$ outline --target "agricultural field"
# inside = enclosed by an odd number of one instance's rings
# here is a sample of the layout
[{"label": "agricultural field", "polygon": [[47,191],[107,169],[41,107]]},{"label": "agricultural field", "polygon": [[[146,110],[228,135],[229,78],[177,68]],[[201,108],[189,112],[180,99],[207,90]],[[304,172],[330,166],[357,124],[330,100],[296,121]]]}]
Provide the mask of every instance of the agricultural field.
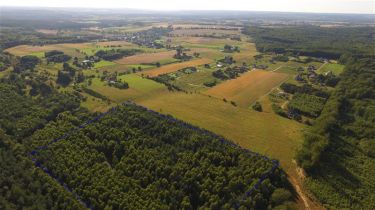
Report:
[{"label": "agricultural field", "polygon": [[244,74],[237,78],[222,83],[204,92],[206,94],[215,97],[219,99],[225,99],[229,101],[234,101],[238,105],[242,107],[249,107],[253,103],[259,98],[264,95],[270,92],[271,90],[279,85],[289,77],[289,75],[284,73],[269,72],[262,70],[254,70]]},{"label": "agricultural field", "polygon": [[165,52],[151,53],[135,55],[133,56],[125,57],[121,59],[114,61],[115,63],[127,65],[146,64],[154,64],[157,62],[161,62],[159,63],[164,64],[168,62],[168,61],[171,63],[177,61],[177,60],[173,58],[176,52],[174,51],[167,51]]},{"label": "agricultural field", "polygon": [[205,64],[209,64],[213,62],[211,59],[205,58],[199,58],[201,59],[192,60],[179,63],[171,64],[167,65],[144,72],[142,74],[149,77],[155,77],[159,75],[165,74],[177,71],[184,68],[191,67],[195,67],[200,66]]}]

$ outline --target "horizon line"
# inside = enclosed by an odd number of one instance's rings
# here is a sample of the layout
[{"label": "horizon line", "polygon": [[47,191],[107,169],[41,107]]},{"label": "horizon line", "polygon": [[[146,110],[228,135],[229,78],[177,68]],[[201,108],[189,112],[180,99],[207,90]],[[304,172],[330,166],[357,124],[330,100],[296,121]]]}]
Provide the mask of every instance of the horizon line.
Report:
[{"label": "horizon line", "polygon": [[111,10],[115,11],[128,10],[140,11],[149,12],[161,12],[165,13],[172,12],[229,12],[233,11],[238,12],[249,12],[272,13],[288,13],[311,14],[329,14],[336,15],[334,14],[349,15],[374,15],[375,17],[375,11],[372,13],[344,12],[320,12],[308,11],[310,12],[302,11],[287,11],[265,10],[248,10],[226,9],[172,9],[167,9],[163,10],[159,9],[152,9],[132,8],[128,8],[124,7],[118,8],[104,7],[106,8],[94,7],[77,7],[71,6],[73,7],[67,6],[62,7],[58,6],[30,6],[26,5],[24,6],[0,5],[0,8],[22,8],[33,9],[31,8],[38,9],[75,9],[98,10]]}]

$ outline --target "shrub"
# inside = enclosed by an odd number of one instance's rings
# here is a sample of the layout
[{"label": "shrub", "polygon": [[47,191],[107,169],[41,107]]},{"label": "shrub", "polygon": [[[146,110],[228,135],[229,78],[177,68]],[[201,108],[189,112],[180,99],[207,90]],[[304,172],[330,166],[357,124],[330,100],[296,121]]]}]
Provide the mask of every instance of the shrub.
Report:
[{"label": "shrub", "polygon": [[256,101],[252,107],[253,109],[259,112],[262,112],[262,108],[261,104],[257,101],[257,103]]}]

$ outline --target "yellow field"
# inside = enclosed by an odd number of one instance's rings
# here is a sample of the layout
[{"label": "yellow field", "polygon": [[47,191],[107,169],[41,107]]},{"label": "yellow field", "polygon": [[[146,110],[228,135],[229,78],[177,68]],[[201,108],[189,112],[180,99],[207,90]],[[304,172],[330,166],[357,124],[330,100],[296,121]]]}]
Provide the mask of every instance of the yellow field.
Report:
[{"label": "yellow field", "polygon": [[159,75],[174,72],[184,68],[198,66],[211,63],[214,62],[210,59],[206,58],[200,58],[202,59],[198,59],[184,62],[166,65],[159,68],[154,69],[141,73],[143,74],[150,77],[155,77]]},{"label": "yellow field", "polygon": [[298,122],[280,117],[272,113],[257,112],[252,110],[233,106],[229,103],[225,103],[221,100],[203,95],[199,94],[187,94],[179,92],[169,92],[166,94],[159,94],[144,98],[136,99],[135,102],[154,110],[166,114],[170,114],[177,118],[219,134],[239,144],[244,147],[261,153],[280,160],[285,169],[288,170],[293,166],[292,161],[294,154],[294,150],[301,144],[301,130],[304,126]]},{"label": "yellow field", "polygon": [[260,97],[266,94],[273,88],[277,86],[288,78],[289,74],[271,72],[260,70],[255,70],[246,73],[235,79],[229,80],[218,85],[206,91],[205,90],[205,94],[213,96],[222,99],[224,98],[228,100],[236,102],[239,106],[244,107],[248,107],[253,103]]},{"label": "yellow field", "polygon": [[119,64],[131,65],[134,64],[145,64],[158,62],[158,61],[166,59],[172,59],[176,52],[174,51],[165,51],[167,52],[148,53],[131,56],[127,57],[114,61],[115,62]]},{"label": "yellow field", "polygon": [[35,30],[38,32],[49,35],[56,35],[58,32],[58,30],[46,29],[37,29],[39,30]]},{"label": "yellow field", "polygon": [[39,46],[25,45],[21,45],[7,49],[5,51],[18,56],[22,56],[30,54],[44,52],[54,50],[60,50],[66,52],[66,51],[73,52],[77,49],[82,49],[91,47],[91,43],[70,43],[68,44],[59,44],[47,45]]}]

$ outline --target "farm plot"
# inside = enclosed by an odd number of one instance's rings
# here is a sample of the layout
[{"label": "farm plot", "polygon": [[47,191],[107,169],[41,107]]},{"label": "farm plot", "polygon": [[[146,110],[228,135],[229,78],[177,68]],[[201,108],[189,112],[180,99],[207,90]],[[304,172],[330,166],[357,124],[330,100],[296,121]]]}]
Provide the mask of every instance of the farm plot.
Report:
[{"label": "farm plot", "polygon": [[174,56],[176,52],[174,51],[165,51],[167,52],[148,53],[142,54],[126,57],[123,58],[115,61],[116,63],[121,64],[129,65],[140,64],[147,64],[154,63],[169,59],[172,60],[176,60],[172,57]]},{"label": "farm plot", "polygon": [[214,62],[210,59],[206,58],[200,58],[202,59],[198,59],[184,62],[166,65],[159,68],[153,69],[146,72],[142,72],[142,74],[143,74],[150,77],[155,77],[160,75],[163,74],[174,72],[184,68],[190,67],[194,67],[202,65],[211,63]]},{"label": "farm plot", "polygon": [[246,73],[235,79],[227,81],[208,90],[204,93],[212,96],[222,99],[224,98],[228,100],[233,101],[237,104],[242,107],[247,107],[256,101],[260,97],[266,94],[273,88],[277,86],[282,82],[286,80],[290,75],[282,73],[269,72],[261,70],[255,70]]}]

